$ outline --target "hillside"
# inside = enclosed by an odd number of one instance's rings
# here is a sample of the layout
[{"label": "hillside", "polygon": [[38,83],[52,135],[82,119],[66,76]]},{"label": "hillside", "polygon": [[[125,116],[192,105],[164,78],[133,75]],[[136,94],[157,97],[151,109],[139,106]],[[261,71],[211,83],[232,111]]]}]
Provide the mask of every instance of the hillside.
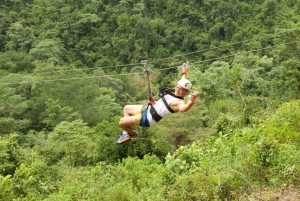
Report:
[{"label": "hillside", "polygon": [[[231,200],[299,200],[299,174],[300,170],[299,151],[299,110],[300,78],[299,43],[300,19],[299,0],[230,1],[212,0],[142,0],[80,0],[76,1],[62,0],[2,0],[0,7],[0,195],[0,200],[10,201],[53,200]],[[140,62],[146,59],[151,73],[151,81],[155,95],[161,86],[172,88],[181,77],[182,63],[189,61],[188,79],[194,84],[192,90],[201,92],[194,105],[188,112],[173,114],[165,118],[154,127],[147,129],[135,128],[140,134],[139,138],[120,146],[114,145],[121,131],[118,123],[123,113],[123,107],[128,104],[147,104],[148,84],[144,65]]]}]

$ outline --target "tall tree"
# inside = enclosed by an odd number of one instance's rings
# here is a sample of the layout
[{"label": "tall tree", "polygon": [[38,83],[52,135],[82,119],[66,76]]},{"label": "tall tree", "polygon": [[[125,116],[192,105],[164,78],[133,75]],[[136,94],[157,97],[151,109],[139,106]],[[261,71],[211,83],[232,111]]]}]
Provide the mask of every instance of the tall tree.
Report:
[{"label": "tall tree", "polygon": [[7,134],[15,132],[26,132],[28,128],[29,128],[31,124],[31,120],[29,119],[23,118],[23,116],[29,108],[28,109],[29,105],[27,100],[26,102],[23,97],[16,93],[16,89],[11,87],[9,87],[1,83],[0,88],[0,95],[1,93],[0,102],[0,134]]},{"label": "tall tree", "polygon": [[20,51],[29,52],[35,40],[35,35],[34,37],[33,30],[29,27],[24,27],[21,22],[17,22],[13,24],[12,24],[8,30],[7,33],[9,40],[6,45],[6,48],[9,50],[16,50]]},{"label": "tall tree", "polygon": [[36,45],[31,49],[29,53],[31,56],[33,60],[38,60],[44,62],[52,63],[56,65],[60,65],[67,61],[66,54],[66,50],[63,45],[59,39],[43,39],[45,40],[38,41]]}]

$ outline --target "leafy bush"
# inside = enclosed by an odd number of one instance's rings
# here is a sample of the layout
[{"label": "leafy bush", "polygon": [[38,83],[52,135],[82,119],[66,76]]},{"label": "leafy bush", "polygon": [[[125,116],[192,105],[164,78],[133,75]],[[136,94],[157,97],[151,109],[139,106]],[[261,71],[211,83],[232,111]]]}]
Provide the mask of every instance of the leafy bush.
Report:
[{"label": "leafy bush", "polygon": [[205,200],[229,198],[237,193],[237,189],[250,189],[257,185],[270,185],[279,186],[291,183],[299,185],[299,173],[300,165],[298,156],[300,151],[299,146],[299,138],[298,123],[300,108],[300,100],[282,105],[275,114],[255,128],[246,128],[241,131],[209,138],[204,141],[199,141],[188,146],[179,148],[173,155],[167,155],[166,160],[166,168],[176,173],[178,183],[174,183],[173,188],[171,197],[179,197],[182,199],[193,199],[197,197]]},{"label": "leafy bush", "polygon": [[16,171],[14,175],[11,180],[11,188],[13,192],[13,197],[18,198],[25,197],[29,200],[36,200],[44,198],[51,193],[56,189],[56,185],[55,181],[58,180],[57,173],[54,169],[50,167],[44,162],[34,157],[34,160],[30,163],[25,164],[21,164],[19,168]]},{"label": "leafy bush", "polygon": [[8,175],[4,177],[5,176],[0,175],[0,200],[11,200],[11,192],[12,194],[10,187],[10,179],[11,175]]},{"label": "leafy bush", "polygon": [[19,135],[15,134],[11,134],[11,135],[0,137],[0,174],[4,176],[9,175],[13,175],[15,171],[21,163],[23,160],[23,156],[20,150],[20,148],[17,141]]},{"label": "leafy bush", "polygon": [[[7,196],[11,189],[16,199],[22,197],[27,200],[43,199],[48,200],[76,200],[80,199],[112,201],[127,200],[234,200],[247,197],[248,192],[267,186],[279,187],[285,185],[292,185],[299,187],[300,168],[298,126],[298,116],[300,109],[299,105],[300,101],[295,101],[283,105],[273,114],[259,124],[231,132],[209,137],[186,146],[182,146],[172,154],[166,154],[165,163],[157,156],[144,154],[147,149],[143,145],[139,148],[139,141],[134,141],[123,146],[116,146],[109,143],[110,137],[115,130],[120,129],[115,126],[109,127],[111,122],[107,122],[92,129],[88,128],[82,121],[64,122],[55,128],[49,137],[53,148],[59,144],[64,145],[66,155],[49,167],[39,151],[33,152],[24,163],[20,165],[11,179],[1,177],[5,184],[1,188],[5,190],[0,196]],[[85,146],[85,142],[92,146],[91,139],[108,148],[99,147]],[[83,165],[85,160],[89,161],[92,157],[94,162],[89,166]],[[103,157],[109,157],[109,153],[113,154],[107,162],[98,160]],[[130,157],[130,154],[137,154],[142,153],[139,157]],[[77,159],[71,160],[67,154],[71,154]],[[10,190],[7,186],[8,179],[10,180]],[[100,149],[104,153],[97,153]],[[119,159],[121,162],[112,162]],[[117,121],[117,116],[112,122]]]}]

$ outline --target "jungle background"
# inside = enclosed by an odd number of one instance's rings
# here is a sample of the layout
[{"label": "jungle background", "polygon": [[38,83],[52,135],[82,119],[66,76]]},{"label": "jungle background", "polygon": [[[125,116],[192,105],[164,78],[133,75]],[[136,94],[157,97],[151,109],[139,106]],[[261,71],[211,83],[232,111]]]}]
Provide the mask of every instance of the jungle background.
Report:
[{"label": "jungle background", "polygon": [[[294,0],[120,0],[2,0],[0,8],[0,200],[13,201],[129,200],[300,200],[299,190],[300,186],[300,55],[299,37],[300,29],[300,0]],[[200,91],[200,95],[191,110],[166,117],[157,125],[148,129],[135,128],[140,132],[140,137],[118,147],[115,143],[121,132],[118,123],[125,104],[147,104],[148,92],[148,82],[141,61],[147,59],[154,91],[156,95],[160,86],[173,88],[180,77],[182,63],[189,61],[189,78],[193,84],[192,90]]]}]

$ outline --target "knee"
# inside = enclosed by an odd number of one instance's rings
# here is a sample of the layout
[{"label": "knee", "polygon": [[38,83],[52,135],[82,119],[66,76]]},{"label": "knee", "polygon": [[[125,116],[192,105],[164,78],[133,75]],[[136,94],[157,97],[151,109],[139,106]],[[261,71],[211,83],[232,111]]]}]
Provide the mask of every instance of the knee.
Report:
[{"label": "knee", "polygon": [[124,124],[124,118],[121,118],[119,122],[119,126],[121,127],[124,126],[125,122]]},{"label": "knee", "polygon": [[123,109],[123,113],[126,114],[128,114],[130,112],[130,108],[127,104]]}]

